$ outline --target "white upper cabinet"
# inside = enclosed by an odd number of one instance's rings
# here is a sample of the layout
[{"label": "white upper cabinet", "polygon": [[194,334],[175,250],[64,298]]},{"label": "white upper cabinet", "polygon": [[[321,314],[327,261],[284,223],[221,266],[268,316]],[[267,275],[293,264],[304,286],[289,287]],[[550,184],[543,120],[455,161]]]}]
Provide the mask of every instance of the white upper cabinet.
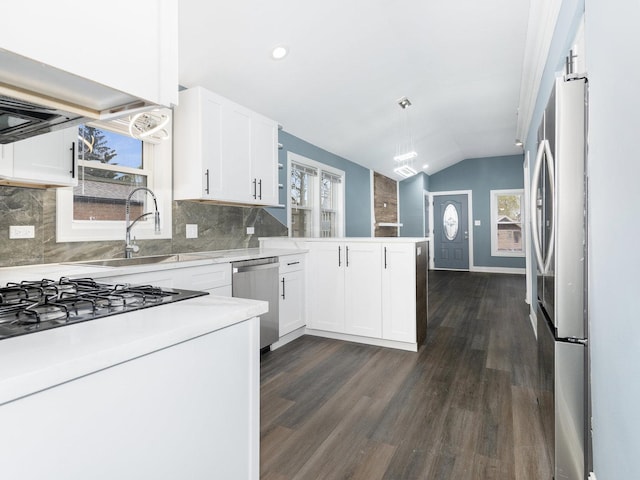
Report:
[{"label": "white upper cabinet", "polygon": [[3,10],[4,21],[0,30],[0,48],[3,54],[0,69],[0,82],[100,111],[141,99],[151,104],[170,107],[178,101],[178,0],[115,0],[102,4],[92,4],[66,0],[50,2],[13,2]]},{"label": "white upper cabinet", "polygon": [[2,156],[0,164],[0,176],[6,183],[51,186],[77,186],[77,140],[78,130],[75,126],[71,128],[52,132],[9,144],[2,145]]},{"label": "white upper cabinet", "polygon": [[252,113],[251,161],[251,167],[250,182],[257,182],[253,195],[261,203],[269,205],[278,205],[279,201],[278,174],[278,127],[276,122],[256,113]]},{"label": "white upper cabinet", "polygon": [[180,101],[174,112],[174,200],[207,200],[221,203],[272,206],[278,204],[277,123],[227,99],[200,87],[195,87],[180,92]]}]

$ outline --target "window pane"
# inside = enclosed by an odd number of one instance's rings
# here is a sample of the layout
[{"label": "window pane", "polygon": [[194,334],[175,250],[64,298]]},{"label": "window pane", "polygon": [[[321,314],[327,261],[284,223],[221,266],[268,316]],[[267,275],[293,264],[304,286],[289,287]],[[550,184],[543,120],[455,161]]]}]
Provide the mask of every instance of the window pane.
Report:
[{"label": "window pane", "polygon": [[497,195],[497,210],[496,214],[497,222],[497,248],[498,252],[523,252],[522,217],[522,196],[518,194],[513,195]]},{"label": "window pane", "polygon": [[[78,185],[73,189],[74,197],[73,216],[74,220],[111,221],[120,221],[125,219],[125,208],[126,198],[133,189],[147,185],[146,175],[112,169],[100,168],[104,165],[141,169],[143,165],[143,142],[130,137],[89,126],[83,125],[79,127],[79,154],[80,164]],[[134,219],[146,211],[147,195],[140,191],[131,201],[131,218]]]},{"label": "window pane", "polygon": [[320,208],[333,209],[337,208],[338,177],[324,173],[322,175],[322,181],[320,184]]},{"label": "window pane", "polygon": [[312,189],[313,191],[312,182],[312,176],[309,174],[300,170],[292,169],[291,172],[291,205],[301,207],[311,207],[313,202]]},{"label": "window pane", "polygon": [[94,161],[107,164],[124,166],[132,168],[143,168],[143,142],[137,139],[131,137],[85,125],[79,126],[79,136],[81,140],[79,147],[79,156],[81,160]]},{"label": "window pane", "polygon": [[307,209],[291,208],[291,237],[313,237],[312,228],[313,222],[312,215],[312,211]]},{"label": "window pane", "polygon": [[331,211],[322,210],[321,214],[320,229],[320,237],[333,237],[337,235],[337,216],[335,212]]}]

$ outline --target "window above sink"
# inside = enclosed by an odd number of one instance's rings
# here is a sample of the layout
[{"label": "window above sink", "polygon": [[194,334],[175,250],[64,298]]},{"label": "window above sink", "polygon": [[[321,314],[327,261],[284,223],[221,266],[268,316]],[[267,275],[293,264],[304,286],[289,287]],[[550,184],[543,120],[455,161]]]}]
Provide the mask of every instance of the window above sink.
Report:
[{"label": "window above sink", "polygon": [[[56,189],[56,241],[61,242],[124,240],[126,198],[133,189],[143,187],[152,189],[156,194],[161,220],[161,235],[155,235],[153,221],[140,221],[135,230],[136,239],[149,239],[172,238],[172,186],[171,169],[172,143],[170,138],[160,142],[141,140],[131,137],[125,122],[97,122],[78,126],[78,186]],[[132,200],[132,216],[148,211],[149,196],[137,193]]]}]

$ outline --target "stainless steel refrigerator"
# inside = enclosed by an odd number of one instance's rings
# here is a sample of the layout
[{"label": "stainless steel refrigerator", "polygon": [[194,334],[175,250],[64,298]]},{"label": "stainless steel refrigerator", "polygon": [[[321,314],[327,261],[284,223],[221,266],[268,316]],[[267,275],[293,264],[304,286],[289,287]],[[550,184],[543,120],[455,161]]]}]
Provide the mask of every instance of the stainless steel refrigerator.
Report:
[{"label": "stainless steel refrigerator", "polygon": [[587,82],[583,77],[569,80],[557,79],[538,132],[538,150],[533,174],[531,216],[533,245],[537,266],[537,323],[539,378],[538,398],[543,420],[543,427],[549,455],[556,480],[583,480],[590,469],[590,433],[586,423],[589,417],[588,346],[586,260],[587,241],[586,190],[585,164],[586,160]]}]

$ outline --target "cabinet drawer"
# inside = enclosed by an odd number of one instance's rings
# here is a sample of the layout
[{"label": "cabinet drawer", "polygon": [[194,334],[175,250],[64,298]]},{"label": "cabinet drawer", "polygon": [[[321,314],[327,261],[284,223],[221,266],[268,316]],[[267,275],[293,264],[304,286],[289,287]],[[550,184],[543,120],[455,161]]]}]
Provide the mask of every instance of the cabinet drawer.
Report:
[{"label": "cabinet drawer", "polygon": [[188,281],[186,282],[191,290],[207,291],[221,287],[231,285],[231,263],[220,264],[201,266],[184,269],[184,274],[188,275]]},{"label": "cabinet drawer", "polygon": [[306,258],[306,254],[296,254],[292,255],[288,255],[279,257],[279,261],[280,265],[279,270],[280,274],[294,271],[303,270],[305,267]]}]

